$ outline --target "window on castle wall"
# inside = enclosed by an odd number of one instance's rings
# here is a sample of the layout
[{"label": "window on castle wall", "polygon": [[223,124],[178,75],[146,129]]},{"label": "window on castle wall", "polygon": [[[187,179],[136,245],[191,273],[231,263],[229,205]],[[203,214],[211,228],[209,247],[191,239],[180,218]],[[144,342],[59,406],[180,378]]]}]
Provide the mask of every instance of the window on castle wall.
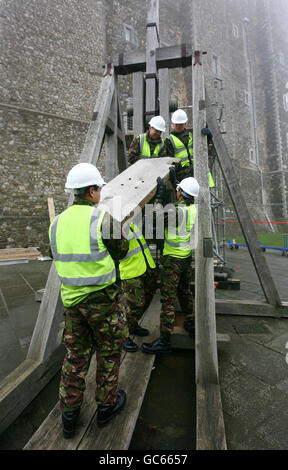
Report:
[{"label": "window on castle wall", "polygon": [[286,146],[288,150],[288,132],[286,132]]},{"label": "window on castle wall", "polygon": [[219,58],[215,55],[213,55],[212,58],[212,69],[213,73],[215,76],[219,76],[220,74],[220,67]]},{"label": "window on castle wall", "polygon": [[279,55],[279,62],[281,65],[285,65],[284,54],[280,52]]},{"label": "window on castle wall", "polygon": [[250,102],[249,97],[249,92],[245,90],[244,93],[244,101],[246,105],[249,105]]},{"label": "window on castle wall", "polygon": [[255,151],[254,149],[250,149],[249,152],[249,159],[251,163],[255,163],[256,162],[256,158]]},{"label": "window on castle wall", "polygon": [[283,95],[283,103],[284,109],[287,113],[288,111],[288,93],[287,93]]},{"label": "window on castle wall", "polygon": [[127,25],[124,25],[124,37],[127,42],[134,42],[134,32],[133,28]]},{"label": "window on castle wall", "polygon": [[236,39],[237,38],[239,37],[239,33],[238,26],[233,24],[233,35]]}]

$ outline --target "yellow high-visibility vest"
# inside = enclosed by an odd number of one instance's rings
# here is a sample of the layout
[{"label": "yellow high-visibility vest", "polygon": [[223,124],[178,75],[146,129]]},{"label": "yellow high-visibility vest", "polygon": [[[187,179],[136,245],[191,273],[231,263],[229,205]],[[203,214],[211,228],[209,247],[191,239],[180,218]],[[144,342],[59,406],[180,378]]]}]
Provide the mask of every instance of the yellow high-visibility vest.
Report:
[{"label": "yellow high-visibility vest", "polygon": [[[182,167],[189,166],[190,163],[188,153],[186,148],[182,141],[175,136],[174,134],[170,134],[168,137],[173,146],[174,152],[174,158],[178,158],[181,159],[181,165]],[[189,133],[188,149],[189,149],[190,156],[192,157],[193,155],[193,137],[191,133]],[[209,187],[215,187],[214,181],[211,173],[209,170]],[[194,162],[194,160],[195,159],[191,158],[191,162],[192,166]]]},{"label": "yellow high-visibility vest", "polygon": [[[182,167],[190,165],[188,153],[186,148],[182,141],[173,134],[169,134],[168,138],[172,144],[174,151],[174,158],[178,158],[181,159],[181,165]],[[191,133],[189,133],[188,147],[189,151],[191,157],[193,156],[193,137]],[[193,165],[193,159],[191,158],[191,161]]]},{"label": "yellow high-visibility vest", "polygon": [[157,143],[154,150],[152,156],[151,153],[149,143],[147,140],[147,136],[145,133],[140,135],[140,153],[139,157],[145,159],[145,158],[158,157],[159,153],[162,149],[164,146],[164,141],[165,140],[161,139],[161,144]]},{"label": "yellow high-visibility vest", "polygon": [[97,207],[87,205],[72,205],[54,219],[50,226],[49,231],[50,242],[56,270],[61,280],[61,296],[64,306],[68,307],[77,304],[91,292],[102,289],[115,282],[116,278],[116,271],[114,262],[106,247],[103,242],[101,234],[101,226],[105,212]]},{"label": "yellow high-visibility vest", "polygon": [[192,237],[191,239],[193,225],[194,225],[196,220],[197,212],[196,206],[193,204],[189,206],[177,205],[178,209],[182,211],[182,221],[178,227],[168,225],[164,232],[165,236],[164,243],[163,255],[167,255],[178,258],[185,258],[191,255],[192,249]]},{"label": "yellow high-visibility vest", "polygon": [[146,261],[147,259],[148,264],[152,269],[156,267],[155,263],[152,257],[148,246],[146,241],[144,237],[136,225],[132,223],[129,230],[129,249],[125,257],[119,262],[120,277],[122,280],[134,278],[140,276],[146,272],[147,266]]}]

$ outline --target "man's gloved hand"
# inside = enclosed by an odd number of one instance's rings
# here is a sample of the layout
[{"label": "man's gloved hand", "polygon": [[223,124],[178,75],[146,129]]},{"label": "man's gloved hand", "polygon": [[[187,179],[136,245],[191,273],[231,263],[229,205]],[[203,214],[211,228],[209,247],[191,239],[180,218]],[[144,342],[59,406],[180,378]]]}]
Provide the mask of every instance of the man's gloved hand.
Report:
[{"label": "man's gloved hand", "polygon": [[208,128],[205,128],[201,129],[201,131],[202,135],[206,136],[210,139],[214,138],[213,137],[213,135],[210,129]]},{"label": "man's gloved hand", "polygon": [[158,177],[157,180],[157,187],[156,191],[155,198],[160,199],[162,199],[164,197],[165,187],[164,179],[160,177]]},{"label": "man's gloved hand", "polygon": [[178,182],[177,181],[176,174],[176,170],[174,166],[170,166],[169,169],[170,176],[170,180],[172,184],[173,187],[175,188]]}]

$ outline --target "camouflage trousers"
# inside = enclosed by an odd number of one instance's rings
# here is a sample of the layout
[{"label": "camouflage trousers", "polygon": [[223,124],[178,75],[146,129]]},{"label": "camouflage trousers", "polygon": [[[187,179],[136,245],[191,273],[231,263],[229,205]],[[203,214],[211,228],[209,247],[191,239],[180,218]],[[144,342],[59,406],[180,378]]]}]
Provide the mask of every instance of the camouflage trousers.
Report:
[{"label": "camouflage trousers", "polygon": [[173,328],[175,320],[175,304],[178,296],[178,298],[181,309],[185,316],[185,320],[188,320],[194,317],[194,299],[190,284],[192,279],[191,264],[191,256],[187,258],[175,258],[167,255],[161,257],[160,282],[160,300],[162,304],[160,318],[160,335],[169,335],[173,332]]},{"label": "camouflage trousers", "polygon": [[129,331],[132,333],[134,329],[137,325],[144,312],[148,307],[151,301],[156,290],[157,284],[157,277],[158,273],[157,268],[149,269],[141,276],[132,279],[122,280],[122,288],[124,293],[124,297],[127,308],[126,312],[127,316]]},{"label": "camouflage trousers", "polygon": [[120,362],[122,347],[128,336],[128,330],[125,309],[121,301],[118,289],[112,289],[110,285],[108,288],[90,294],[85,300],[73,307],[65,308],[65,327],[63,339],[67,352],[62,366],[59,392],[60,406],[61,411],[72,411],[80,407],[83,401],[85,388],[85,380],[89,367],[91,359],[95,351],[97,364],[95,397],[97,405],[107,405],[114,404],[116,400]]}]

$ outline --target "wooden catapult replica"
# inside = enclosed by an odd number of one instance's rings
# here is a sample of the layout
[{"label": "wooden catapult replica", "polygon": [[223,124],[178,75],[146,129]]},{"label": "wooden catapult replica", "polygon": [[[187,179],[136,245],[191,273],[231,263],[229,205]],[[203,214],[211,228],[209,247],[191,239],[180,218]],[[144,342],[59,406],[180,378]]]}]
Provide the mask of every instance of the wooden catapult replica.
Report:
[{"label": "wooden catapult replica", "polygon": [[[197,449],[226,449],[226,442],[219,382],[216,328],[216,313],[238,315],[270,316],[280,318],[288,316],[288,303],[282,303],[260,247],[240,186],[218,124],[215,110],[205,90],[203,64],[204,54],[198,42],[199,23],[195,13],[193,26],[194,36],[193,46],[183,44],[169,47],[159,47],[159,0],[150,0],[147,23],[147,53],[137,51],[119,55],[112,64],[107,64],[98,97],[79,162],[88,162],[96,165],[103,143],[105,143],[105,177],[109,182],[105,188],[104,196],[121,195],[127,201],[127,210],[114,215],[121,223],[130,216],[136,206],[143,207],[155,195],[158,175],[167,180],[172,159],[167,157],[140,161],[128,168],[127,160],[125,134],[120,106],[118,86],[118,75],[133,74],[133,125],[134,135],[144,132],[148,119],[157,114],[162,114],[166,123],[170,123],[170,103],[169,68],[190,67],[193,96],[194,175],[198,181],[201,189],[198,199],[198,243],[195,252],[195,294],[196,328],[195,336],[197,416]],[[266,302],[246,301],[215,300],[214,283],[213,242],[211,223],[211,209],[208,176],[208,153],[207,138],[201,132],[207,125],[213,134],[213,144],[224,179],[231,198],[257,274],[265,296]],[[52,263],[27,357],[25,361],[0,384],[1,432],[13,421],[58,371],[63,361],[63,348],[60,342],[60,324],[63,319],[63,307],[60,297],[60,281]],[[154,359],[145,355],[142,366],[146,376],[134,414],[134,427],[136,422],[152,367]],[[127,449],[132,435],[131,424],[121,423],[121,432],[130,436],[120,445],[119,441],[111,442],[109,447],[102,447],[103,442],[94,443],[94,448]],[[159,294],[157,307],[153,302],[153,318],[160,312]],[[129,356],[131,374],[136,356]],[[60,415],[56,417],[60,423]]]}]

